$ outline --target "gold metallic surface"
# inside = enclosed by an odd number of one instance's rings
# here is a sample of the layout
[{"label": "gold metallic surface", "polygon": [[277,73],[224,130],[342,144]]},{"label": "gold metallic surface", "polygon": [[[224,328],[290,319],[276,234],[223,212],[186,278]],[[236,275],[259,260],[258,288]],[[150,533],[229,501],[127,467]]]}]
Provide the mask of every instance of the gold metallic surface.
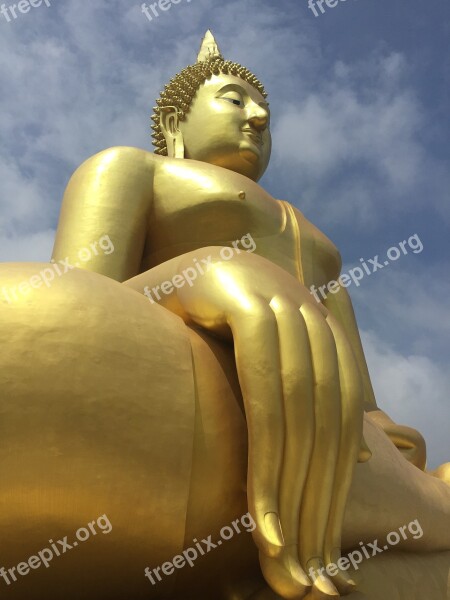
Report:
[{"label": "gold metallic surface", "polygon": [[[4,566],[17,565],[52,540],[69,534],[100,515],[107,514],[114,529],[21,579],[7,590],[10,598],[23,600],[71,598],[133,600],[158,597],[235,600],[273,598],[387,598],[444,600],[449,566],[450,492],[444,467],[433,476],[425,472],[425,444],[417,431],[395,424],[376,404],[351,302],[345,288],[318,304],[308,289],[338,279],[342,261],[333,243],[288,202],[272,198],[257,182],[268,166],[271,151],[270,112],[265,98],[249,77],[218,71],[201,83],[187,112],[174,105],[159,111],[167,156],[129,147],[114,147],[89,158],[72,176],[64,196],[52,260],[75,262],[80,249],[108,234],[115,252],[94,254],[88,262],[54,279],[50,287],[31,288],[9,303],[2,297],[0,328],[1,357],[0,534],[5,544]],[[200,559],[194,568],[183,568],[152,587],[143,570],[164,564],[197,540],[217,533],[249,510],[257,526],[251,536],[242,533]],[[342,552],[384,536],[419,518],[424,537],[402,539],[396,548],[362,565],[357,574],[339,570],[314,580],[309,572],[339,561]],[[0,284],[11,290],[49,265],[19,263],[0,265]],[[211,34],[206,34],[198,61],[221,55]],[[197,274],[191,284],[179,278],[193,270]],[[421,580],[421,593],[411,572],[411,567]]]}]

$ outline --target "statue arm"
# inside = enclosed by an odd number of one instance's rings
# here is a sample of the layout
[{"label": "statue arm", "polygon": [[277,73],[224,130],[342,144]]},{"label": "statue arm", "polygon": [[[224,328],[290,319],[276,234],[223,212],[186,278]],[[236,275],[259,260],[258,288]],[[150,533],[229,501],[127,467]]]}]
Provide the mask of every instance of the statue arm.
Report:
[{"label": "statue arm", "polygon": [[[52,258],[56,261],[68,259],[71,265],[76,265],[112,278],[118,281],[123,281],[139,273],[146,236],[149,212],[152,202],[154,155],[141,149],[124,147],[114,147],[96,154],[81,165],[72,176],[65,190]],[[109,236],[115,251],[107,254],[98,249],[98,242],[104,236]],[[84,249],[90,250],[90,259],[84,262],[79,261],[80,252]],[[93,249],[97,242],[97,250]]]},{"label": "statue arm", "polygon": [[364,394],[364,408],[366,412],[379,410],[376,401],[368,369],[352,303],[346,288],[340,287],[336,294],[329,293],[323,303],[326,307],[334,316],[342,326],[351,345],[362,379]]},{"label": "statue arm", "polygon": [[324,302],[325,306],[333,315],[343,328],[350,343],[361,375],[363,386],[365,411],[370,414],[370,419],[382,428],[394,444],[411,463],[424,471],[426,463],[426,449],[425,442],[421,434],[412,428],[396,424],[387,414],[378,407],[376,401],[366,361],[350,296],[345,288],[340,287],[336,294],[329,294]]}]

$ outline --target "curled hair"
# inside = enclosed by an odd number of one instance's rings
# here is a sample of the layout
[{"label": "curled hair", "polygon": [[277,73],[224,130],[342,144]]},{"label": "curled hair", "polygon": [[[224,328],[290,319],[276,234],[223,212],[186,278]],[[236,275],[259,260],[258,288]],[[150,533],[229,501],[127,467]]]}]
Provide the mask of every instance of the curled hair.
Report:
[{"label": "curled hair", "polygon": [[151,118],[154,122],[151,126],[153,132],[152,136],[156,154],[166,156],[168,155],[166,142],[160,124],[161,110],[165,107],[177,107],[179,119],[184,120],[190,108],[195,95],[202,84],[213,75],[227,74],[236,76],[249,83],[266,98],[267,94],[262,84],[248,69],[237,63],[230,61],[225,61],[222,56],[214,56],[207,60],[188,66],[175,76],[164,88],[154,108],[154,113]]}]

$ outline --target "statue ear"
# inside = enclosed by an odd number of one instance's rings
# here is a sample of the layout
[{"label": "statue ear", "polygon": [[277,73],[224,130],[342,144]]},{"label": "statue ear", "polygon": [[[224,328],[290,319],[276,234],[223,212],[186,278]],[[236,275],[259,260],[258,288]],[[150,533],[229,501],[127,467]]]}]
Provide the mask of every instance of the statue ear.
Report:
[{"label": "statue ear", "polygon": [[179,121],[178,107],[172,106],[161,107],[160,114],[160,124],[166,143],[169,157],[180,158],[184,158],[184,143],[182,134],[178,127]]}]

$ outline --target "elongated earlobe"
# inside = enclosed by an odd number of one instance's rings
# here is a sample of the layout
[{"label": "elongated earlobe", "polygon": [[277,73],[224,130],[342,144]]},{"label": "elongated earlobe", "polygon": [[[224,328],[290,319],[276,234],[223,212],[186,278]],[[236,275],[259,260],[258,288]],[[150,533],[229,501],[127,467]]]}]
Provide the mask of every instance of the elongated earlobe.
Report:
[{"label": "elongated earlobe", "polygon": [[182,134],[178,127],[179,121],[178,107],[172,106],[161,108],[160,121],[161,129],[165,138],[169,157],[178,158],[184,158],[185,155],[184,150],[184,142]]}]

